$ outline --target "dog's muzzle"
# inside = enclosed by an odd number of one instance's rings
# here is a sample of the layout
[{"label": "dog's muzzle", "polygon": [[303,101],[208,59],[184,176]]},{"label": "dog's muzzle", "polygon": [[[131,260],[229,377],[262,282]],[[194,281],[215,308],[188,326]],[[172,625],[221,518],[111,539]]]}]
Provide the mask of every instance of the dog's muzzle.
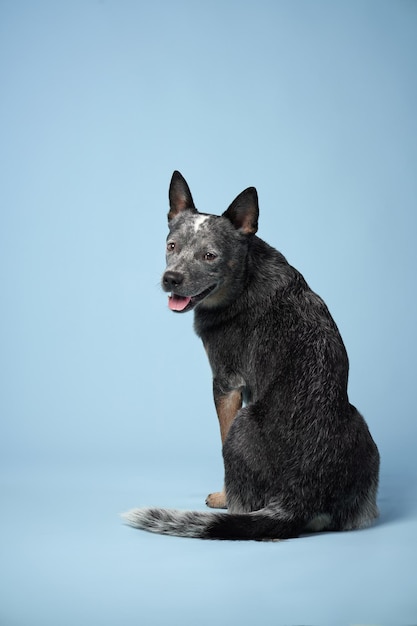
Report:
[{"label": "dog's muzzle", "polygon": [[176,312],[187,312],[191,310],[200,302],[205,298],[215,289],[216,285],[213,285],[199,293],[194,295],[181,295],[176,292],[181,286],[184,280],[184,276],[179,272],[168,270],[163,274],[162,284],[165,291],[171,291],[168,301],[168,305],[170,309]]}]

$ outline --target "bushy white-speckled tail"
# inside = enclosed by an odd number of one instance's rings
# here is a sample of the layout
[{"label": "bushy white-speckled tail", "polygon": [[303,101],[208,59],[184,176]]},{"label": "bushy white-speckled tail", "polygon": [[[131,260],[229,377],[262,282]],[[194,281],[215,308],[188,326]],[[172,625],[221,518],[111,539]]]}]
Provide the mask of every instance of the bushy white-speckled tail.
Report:
[{"label": "bushy white-speckled tail", "polygon": [[209,512],[187,511],[182,511],[174,509],[148,508],[138,508],[128,511],[122,515],[123,520],[129,525],[133,527],[156,533],[163,534],[187,537],[202,538],[206,537],[206,532],[207,528],[218,516],[218,514]]}]

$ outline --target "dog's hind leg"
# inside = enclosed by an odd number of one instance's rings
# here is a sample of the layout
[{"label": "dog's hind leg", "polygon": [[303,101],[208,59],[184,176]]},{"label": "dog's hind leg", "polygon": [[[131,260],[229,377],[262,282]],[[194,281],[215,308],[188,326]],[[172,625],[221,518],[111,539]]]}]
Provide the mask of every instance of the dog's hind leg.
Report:
[{"label": "dog's hind leg", "polygon": [[[220,392],[217,387],[215,380],[213,386],[214,399],[220,427],[222,446],[224,444],[232,423],[236,415],[242,406],[242,394],[240,390],[235,389],[225,394]],[[207,507],[216,508],[227,508],[225,488],[221,492],[217,492],[209,494],[206,500]]]}]

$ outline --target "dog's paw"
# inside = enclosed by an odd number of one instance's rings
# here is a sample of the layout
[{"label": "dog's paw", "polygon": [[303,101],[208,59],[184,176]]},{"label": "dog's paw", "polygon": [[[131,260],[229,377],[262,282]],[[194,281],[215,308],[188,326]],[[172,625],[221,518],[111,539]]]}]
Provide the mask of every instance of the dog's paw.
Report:
[{"label": "dog's paw", "polygon": [[227,508],[226,499],[226,495],[224,491],[222,492],[217,492],[209,494],[206,499],[206,505],[211,508],[221,508],[225,509]]}]

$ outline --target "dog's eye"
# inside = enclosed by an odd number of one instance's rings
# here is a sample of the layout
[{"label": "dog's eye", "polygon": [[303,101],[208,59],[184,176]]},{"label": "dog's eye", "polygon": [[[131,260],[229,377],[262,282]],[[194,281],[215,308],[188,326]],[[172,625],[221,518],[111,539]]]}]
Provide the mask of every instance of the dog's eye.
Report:
[{"label": "dog's eye", "polygon": [[173,251],[175,248],[175,243],[173,242],[168,242],[167,247],[167,251]]},{"label": "dog's eye", "polygon": [[216,255],[214,253],[208,252],[206,254],[205,252],[203,259],[209,261],[213,261],[216,257]]}]

